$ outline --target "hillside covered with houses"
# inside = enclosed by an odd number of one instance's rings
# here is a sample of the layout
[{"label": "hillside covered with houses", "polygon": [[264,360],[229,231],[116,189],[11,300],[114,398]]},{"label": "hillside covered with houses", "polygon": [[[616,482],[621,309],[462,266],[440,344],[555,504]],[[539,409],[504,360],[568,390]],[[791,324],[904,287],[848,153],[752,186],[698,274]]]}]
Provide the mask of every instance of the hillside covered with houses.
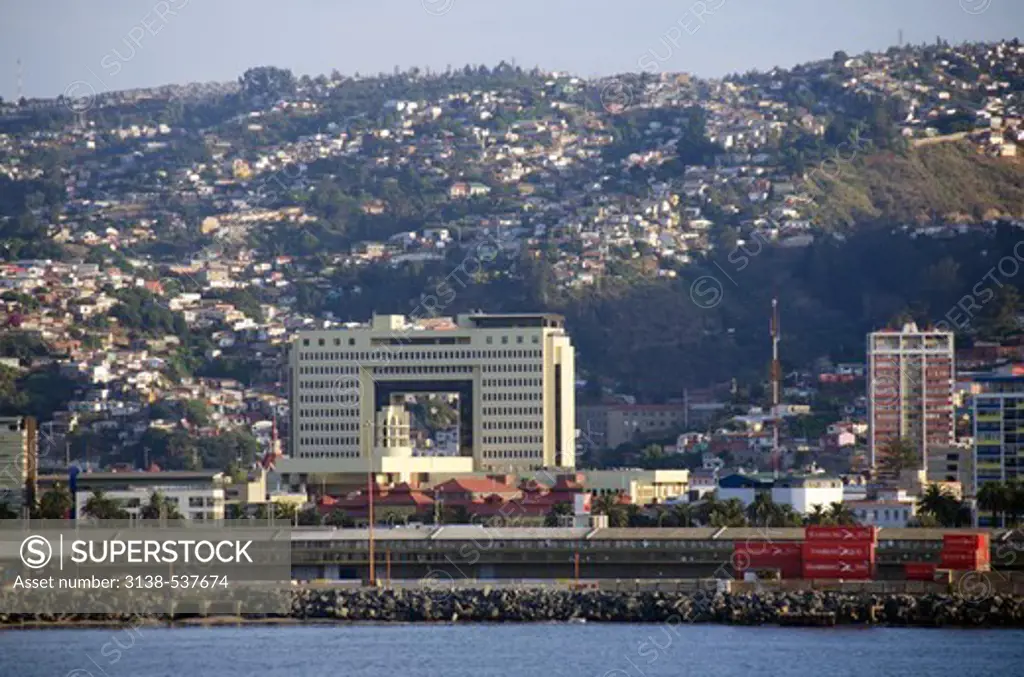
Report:
[{"label": "hillside covered with houses", "polygon": [[[766,376],[769,298],[782,296],[787,366],[804,369],[822,357],[840,361],[863,357],[863,333],[901,315],[935,321],[1015,246],[1024,217],[1024,166],[1017,149],[1024,140],[1024,48],[1018,41],[954,46],[940,42],[854,56],[842,53],[798,67],[705,80],[679,73],[629,74],[595,80],[503,64],[437,72],[414,70],[379,76],[300,76],[268,66],[249,70],[235,83],[104,93],[85,99],[25,100],[0,104],[0,323],[0,409],[39,416],[50,447],[81,459],[100,454],[131,464],[154,459],[173,468],[246,466],[279,446],[287,410],[282,356],[295,330],[365,320],[374,310],[425,317],[478,308],[490,311],[551,310],[566,314],[586,380],[657,403],[729,378],[757,384]],[[1005,315],[1019,312],[1020,278],[1010,279],[994,302],[958,329],[968,342],[1009,332]]]}]

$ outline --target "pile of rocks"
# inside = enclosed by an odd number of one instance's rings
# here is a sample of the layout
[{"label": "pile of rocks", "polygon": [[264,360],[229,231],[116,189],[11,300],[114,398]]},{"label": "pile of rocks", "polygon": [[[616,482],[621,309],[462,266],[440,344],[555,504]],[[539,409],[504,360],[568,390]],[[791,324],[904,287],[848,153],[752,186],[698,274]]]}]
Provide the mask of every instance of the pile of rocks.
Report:
[{"label": "pile of rocks", "polygon": [[638,593],[536,589],[483,589],[443,590],[298,590],[293,603],[294,617],[309,619],[336,619],[352,621],[443,621],[496,622],[569,621],[579,619],[598,622],[668,623],[676,622],[748,625],[777,624],[783,619],[801,615],[809,618],[834,617],[836,624],[950,625],[1024,627],[1024,598],[992,597],[975,600],[953,595],[877,595],[816,591],[746,594],[643,592]]},{"label": "pile of rocks", "polygon": [[[714,623],[740,625],[783,624],[877,624],[927,626],[975,626],[1024,628],[1024,598],[992,595],[977,600],[951,594],[887,595],[824,591],[776,592],[733,594],[710,592],[625,592],[528,588],[434,588],[406,589],[332,588],[293,588],[278,591],[285,603],[274,611],[257,614],[243,612],[247,618],[319,621],[425,622],[521,622],[576,621],[644,623]],[[0,613],[0,624],[101,622],[120,623],[135,619],[166,623],[204,614],[191,607],[174,607],[163,613],[127,613],[122,610],[99,614],[33,613]],[[0,609],[14,607],[4,604],[4,595],[0,595]],[[224,614],[223,609],[210,609],[205,613]]]}]

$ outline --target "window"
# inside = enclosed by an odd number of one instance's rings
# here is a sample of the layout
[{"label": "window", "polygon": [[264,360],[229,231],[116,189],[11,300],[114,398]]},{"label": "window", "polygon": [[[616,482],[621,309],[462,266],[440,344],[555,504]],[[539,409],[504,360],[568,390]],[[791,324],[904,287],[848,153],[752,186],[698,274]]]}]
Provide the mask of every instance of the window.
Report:
[{"label": "window", "polygon": [[491,336],[487,336],[486,339],[486,344],[489,344],[487,345],[493,344],[493,337]]},{"label": "window", "polygon": [[508,336],[502,336],[501,341],[502,344],[508,344]]},{"label": "window", "polygon": [[350,346],[354,346],[355,344],[355,339],[353,338],[349,338],[348,341],[348,345]]},{"label": "window", "polygon": [[522,336],[517,336],[516,339],[517,344],[522,344],[524,341],[524,337]]}]

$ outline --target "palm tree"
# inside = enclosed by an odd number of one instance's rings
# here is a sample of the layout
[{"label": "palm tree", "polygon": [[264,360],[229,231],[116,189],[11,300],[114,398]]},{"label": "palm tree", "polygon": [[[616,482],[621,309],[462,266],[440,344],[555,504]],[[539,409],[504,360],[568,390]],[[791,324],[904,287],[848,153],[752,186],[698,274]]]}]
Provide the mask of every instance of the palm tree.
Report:
[{"label": "palm tree", "polygon": [[961,502],[954,497],[948,490],[941,488],[933,483],[925,491],[918,500],[918,508],[921,513],[933,516],[939,525],[946,527],[952,527],[957,526],[960,520]]},{"label": "palm tree", "polygon": [[778,514],[778,507],[773,501],[770,495],[766,493],[759,493],[751,504],[746,508],[746,515],[753,526],[768,526]]},{"label": "palm tree", "polygon": [[773,518],[773,525],[776,521],[779,527],[799,527],[803,526],[803,516],[795,510],[791,504],[776,504],[777,510],[776,514]]},{"label": "palm tree", "polygon": [[63,519],[67,517],[72,507],[73,501],[71,494],[61,483],[55,483],[51,489],[43,494],[39,503],[38,509],[34,511],[34,516],[43,519]]},{"label": "palm tree", "polygon": [[550,527],[554,527],[561,526],[563,517],[573,514],[573,507],[567,502],[561,502],[553,505],[545,517],[545,526]]},{"label": "palm tree", "polygon": [[149,503],[141,508],[140,513],[140,517],[144,519],[160,519],[175,520],[182,519],[176,504],[166,497],[161,492],[157,491],[151,494]]},{"label": "palm tree", "polygon": [[830,521],[837,525],[848,526],[857,525],[858,521],[852,510],[842,502],[831,502],[828,513]]},{"label": "palm tree", "polygon": [[100,490],[96,490],[87,501],[84,506],[83,512],[88,515],[96,519],[101,520],[128,519],[129,515],[121,506],[119,501],[109,498]]},{"label": "palm tree", "polygon": [[978,506],[982,510],[992,513],[994,522],[1006,527],[1006,517],[1010,507],[1010,494],[1007,490],[1007,485],[1001,482],[986,482],[979,488],[977,496]]},{"label": "palm tree", "polygon": [[830,518],[828,513],[824,507],[820,504],[814,504],[811,511],[808,515],[806,521],[808,525],[825,525],[830,523]]},{"label": "palm tree", "polygon": [[1008,510],[1011,515],[1011,525],[1016,527],[1019,523],[1019,518],[1024,512],[1024,484],[1019,477],[1015,477],[1007,483],[1005,495],[1005,499],[1008,505]]},{"label": "palm tree", "polygon": [[353,526],[354,522],[342,509],[334,509],[325,519],[325,525],[344,528]]},{"label": "palm tree", "polygon": [[298,525],[303,526],[321,526],[325,522],[324,517],[314,505],[310,507],[300,511],[297,516]]},{"label": "palm tree", "polygon": [[710,525],[716,527],[743,527],[748,525],[748,523],[742,501],[736,498],[732,498],[718,504],[710,517]]},{"label": "palm tree", "polygon": [[675,517],[679,527],[687,528],[693,526],[694,511],[690,505],[686,504],[680,504],[673,507],[671,511]]}]

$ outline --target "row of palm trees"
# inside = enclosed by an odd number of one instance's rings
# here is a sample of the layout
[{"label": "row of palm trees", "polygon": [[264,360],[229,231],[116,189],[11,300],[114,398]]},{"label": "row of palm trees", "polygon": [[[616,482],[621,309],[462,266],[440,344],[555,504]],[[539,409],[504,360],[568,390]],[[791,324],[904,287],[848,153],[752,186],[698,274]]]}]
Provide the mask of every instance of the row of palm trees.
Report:
[{"label": "row of palm trees", "polygon": [[994,522],[1002,526],[1018,526],[1024,513],[1024,482],[1015,478],[1005,482],[986,482],[978,489],[977,500],[979,510],[992,513]]},{"label": "row of palm trees", "polygon": [[[858,520],[850,508],[839,501],[827,506],[815,505],[806,517],[797,512],[791,505],[775,503],[768,494],[758,494],[750,505],[745,507],[739,499],[734,498],[722,500],[713,492],[698,503],[667,506],[656,506],[647,510],[635,505],[621,505],[616,495],[605,495],[594,499],[593,514],[608,515],[610,527],[801,527],[807,525],[856,525]],[[554,507],[546,522],[550,526],[558,525],[558,516],[572,512],[568,505]]]},{"label": "row of palm trees", "polygon": [[[59,484],[42,495],[38,505],[32,511],[32,517],[38,519],[65,519],[70,513],[73,501],[70,492]],[[96,490],[88,499],[83,507],[82,515],[102,520],[113,519],[128,519],[130,515],[124,508],[121,501],[109,497],[102,490]],[[151,494],[149,502],[140,508],[139,517],[143,519],[165,519],[174,520],[183,518],[175,504],[160,492],[156,491]],[[6,503],[0,503],[0,519],[15,519],[21,516]]]}]

